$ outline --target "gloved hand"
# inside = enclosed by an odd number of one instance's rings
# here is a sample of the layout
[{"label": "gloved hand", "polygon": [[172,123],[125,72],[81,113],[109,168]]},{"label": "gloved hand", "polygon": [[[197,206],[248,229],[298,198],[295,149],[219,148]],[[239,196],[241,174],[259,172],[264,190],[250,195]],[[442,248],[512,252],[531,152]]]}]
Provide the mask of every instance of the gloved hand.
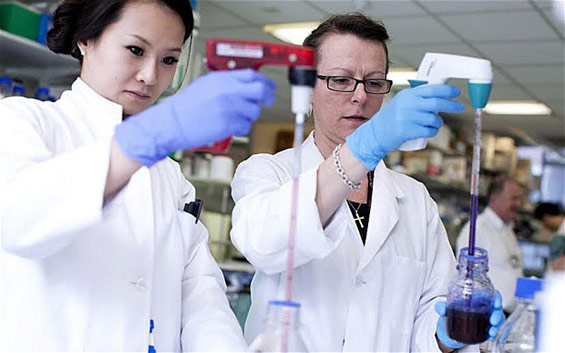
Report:
[{"label": "gloved hand", "polygon": [[205,146],[233,135],[246,135],[254,121],[259,117],[262,103],[270,107],[274,100],[275,84],[264,75],[251,69],[213,72],[198,79],[180,92],[168,98],[164,101],[128,118],[116,128],[115,137],[122,150],[128,157],[149,167],[167,156],[169,152]]},{"label": "gloved hand", "polygon": [[[458,349],[466,346],[464,344],[452,339],[448,336],[446,328],[446,319],[447,313],[446,302],[442,301],[435,304],[435,310],[440,316],[436,328],[436,334],[441,343],[446,346],[453,349]],[[496,289],[493,303],[492,310],[489,320],[491,326],[489,330],[489,341],[493,341],[497,334],[499,329],[505,321],[505,316],[502,307],[502,298],[500,292]]]},{"label": "gloved hand", "polygon": [[495,294],[493,303],[492,312],[489,320],[491,327],[489,330],[489,336],[488,340],[493,341],[498,333],[500,328],[506,319],[505,315],[503,311],[502,302],[502,298],[501,293],[497,290],[495,290]]},{"label": "gloved hand", "polygon": [[436,135],[443,123],[437,112],[444,112],[455,113],[464,110],[464,105],[451,99],[458,97],[461,91],[457,88],[447,85],[426,85],[413,88],[408,88],[401,91],[387,104],[368,121],[359,127],[350,135],[346,139],[348,146],[356,158],[363,163],[367,169],[373,170],[386,153],[398,149],[404,142],[418,138],[430,138]]}]

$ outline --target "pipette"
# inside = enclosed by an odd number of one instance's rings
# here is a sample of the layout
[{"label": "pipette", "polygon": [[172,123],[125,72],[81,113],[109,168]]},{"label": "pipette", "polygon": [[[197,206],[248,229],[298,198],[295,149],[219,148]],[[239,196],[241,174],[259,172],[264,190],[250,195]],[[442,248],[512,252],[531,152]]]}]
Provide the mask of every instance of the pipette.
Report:
[{"label": "pipette", "polygon": [[[206,64],[209,69],[214,71],[221,70],[231,70],[249,68],[259,70],[262,66],[267,65],[294,67],[314,67],[315,63],[315,55],[313,49],[307,47],[258,41],[254,41],[231,39],[208,38],[207,43]],[[229,148],[231,137],[206,147],[200,148],[197,151],[208,152],[225,152]]]},{"label": "pipette", "polygon": [[470,219],[468,247],[468,252],[470,256],[474,256],[476,227],[476,222],[478,210],[479,180],[480,166],[481,144],[482,108],[476,108],[474,115],[474,133],[473,154],[471,176],[471,185],[470,194],[471,198],[470,203]]},{"label": "pipette", "polygon": [[[292,179],[292,186],[288,251],[286,278],[286,289],[285,298],[288,303],[292,300],[292,293],[295,237],[297,225],[299,186],[299,178],[301,171],[301,159],[305,117],[308,112],[311,94],[316,81],[315,56],[313,49],[305,47],[264,42],[235,40],[209,39],[207,43],[207,65],[211,70],[247,68],[258,70],[261,66],[266,64],[284,66],[289,66],[289,81],[291,85],[291,110],[295,114],[294,145],[294,155]],[[283,320],[283,334],[281,352],[288,352],[288,341],[290,322],[290,312],[287,311]]]},{"label": "pipette", "polygon": [[[469,250],[470,257],[474,255],[476,222],[478,210],[478,190],[480,166],[481,130],[482,109],[486,106],[492,86],[492,70],[490,61],[483,59],[455,55],[435,53],[426,53],[419,67],[416,80],[409,80],[412,87],[424,84],[442,84],[453,78],[468,79],[468,85],[469,97],[474,108],[474,121],[475,133],[473,147],[473,154],[471,184]],[[415,150],[424,148],[427,144],[425,139],[409,141],[402,146],[401,150]]]}]

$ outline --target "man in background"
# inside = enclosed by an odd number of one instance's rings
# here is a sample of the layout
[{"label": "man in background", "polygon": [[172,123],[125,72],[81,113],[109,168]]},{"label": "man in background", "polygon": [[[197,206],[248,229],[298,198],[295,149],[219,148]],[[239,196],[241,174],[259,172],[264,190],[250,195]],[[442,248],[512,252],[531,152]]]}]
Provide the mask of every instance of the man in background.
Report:
[{"label": "man in background", "polygon": [[[523,270],[522,253],[518,245],[517,239],[513,230],[513,226],[522,205],[523,189],[517,181],[508,177],[499,177],[492,182],[488,191],[488,205],[482,213],[477,217],[475,241],[475,245],[488,250],[489,260],[489,270],[488,274],[495,288],[501,292],[503,303],[503,308],[507,316],[514,310],[515,306],[514,292],[517,278],[523,277]],[[468,246],[469,232],[469,221],[462,229],[457,240],[457,253],[462,248]]]},{"label": "man in background", "polygon": [[549,203],[545,202],[537,205],[534,211],[534,218],[540,220],[543,226],[554,233],[550,245],[550,268],[555,271],[565,271],[565,215],[561,206],[556,203]]}]

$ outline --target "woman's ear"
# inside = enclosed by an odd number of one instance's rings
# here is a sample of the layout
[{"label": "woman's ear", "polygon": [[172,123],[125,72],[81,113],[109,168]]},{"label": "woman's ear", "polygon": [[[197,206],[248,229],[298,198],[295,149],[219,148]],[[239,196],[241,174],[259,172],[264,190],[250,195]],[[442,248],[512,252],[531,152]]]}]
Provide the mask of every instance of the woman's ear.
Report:
[{"label": "woman's ear", "polygon": [[86,41],[80,41],[76,43],[82,56],[84,57],[87,53],[88,42]]}]

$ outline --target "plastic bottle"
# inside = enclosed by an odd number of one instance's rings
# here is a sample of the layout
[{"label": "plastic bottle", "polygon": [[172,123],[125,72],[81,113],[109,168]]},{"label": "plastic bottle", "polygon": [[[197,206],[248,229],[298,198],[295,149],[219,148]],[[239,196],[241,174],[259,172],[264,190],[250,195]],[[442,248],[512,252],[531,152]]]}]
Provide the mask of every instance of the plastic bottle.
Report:
[{"label": "plastic bottle", "polygon": [[12,92],[12,96],[25,96],[25,86],[22,84],[18,83],[14,83]]},{"label": "plastic bottle", "polygon": [[488,270],[488,252],[481,248],[475,248],[474,255],[470,256],[467,248],[462,248],[459,254],[459,261],[457,267],[458,275],[449,283],[447,301],[447,317],[446,324],[449,337],[462,343],[475,344],[487,341],[490,327],[490,318],[494,297],[494,288],[487,274]]},{"label": "plastic bottle", "polygon": [[508,318],[499,331],[495,339],[493,347],[493,351],[502,353],[531,352],[536,352],[536,329],[537,313],[538,309],[534,301],[535,293],[542,289],[543,281],[535,278],[518,278],[516,286],[515,295],[517,301],[517,305],[515,310]]},{"label": "plastic bottle", "polygon": [[263,333],[256,337],[249,347],[249,352],[307,352],[306,346],[301,338],[298,330],[299,324],[299,312],[300,304],[292,301],[270,301]]},{"label": "plastic bottle", "polygon": [[35,92],[34,97],[39,100],[44,101],[49,101],[49,88],[45,87],[38,87]]},{"label": "plastic bottle", "polygon": [[13,83],[12,79],[10,77],[6,76],[0,76],[0,99],[7,97],[12,95]]}]

